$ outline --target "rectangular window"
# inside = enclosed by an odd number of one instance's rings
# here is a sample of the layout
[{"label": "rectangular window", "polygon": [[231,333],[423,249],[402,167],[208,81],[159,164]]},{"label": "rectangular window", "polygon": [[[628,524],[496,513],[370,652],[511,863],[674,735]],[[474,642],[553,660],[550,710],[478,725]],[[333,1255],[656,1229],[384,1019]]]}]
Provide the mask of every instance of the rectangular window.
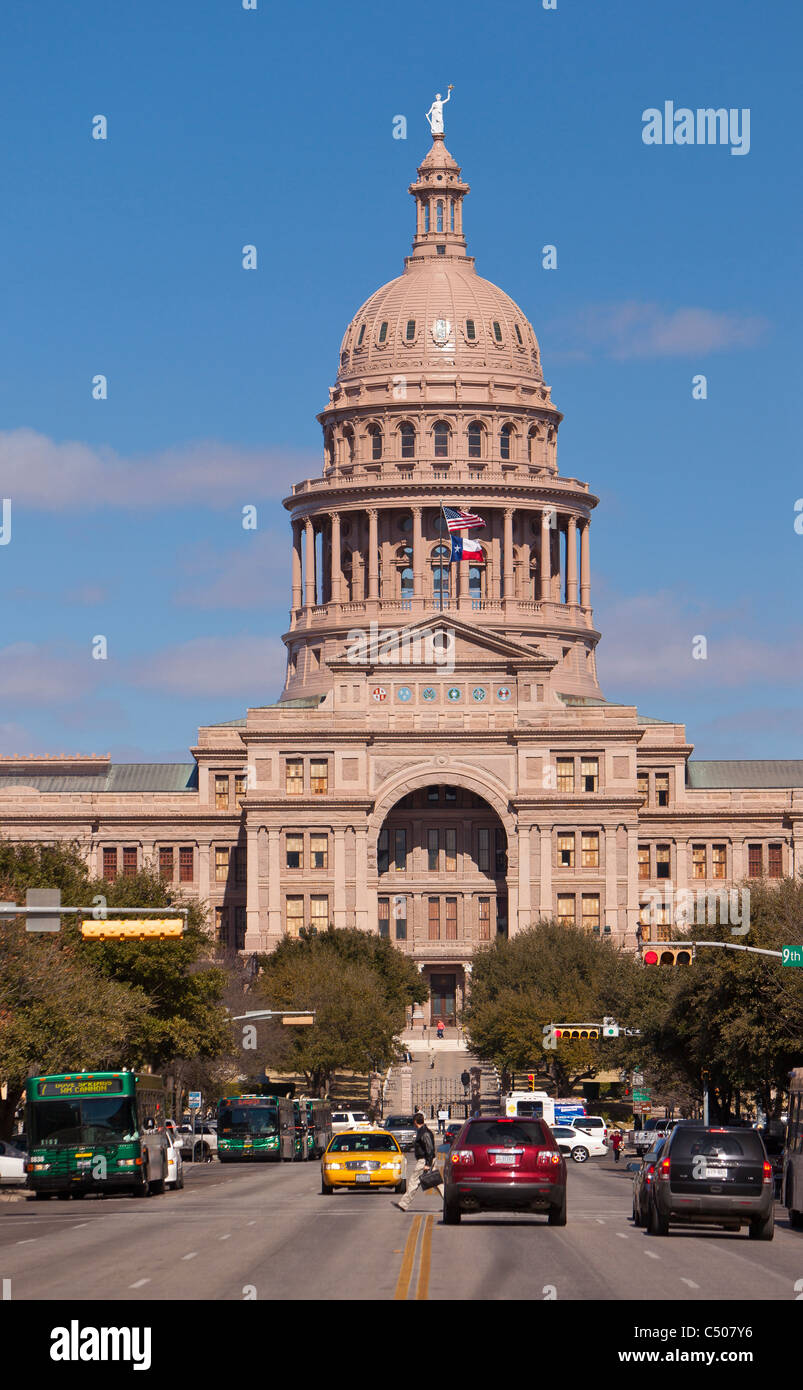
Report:
[{"label": "rectangular window", "polygon": [[490,832],[488,827],[480,827],[478,830],[478,867],[481,872],[488,873],[490,866]]},{"label": "rectangular window", "polygon": [[582,898],[582,925],[584,930],[589,932],[600,929],[600,899],[598,894],[584,894]]},{"label": "rectangular window", "polygon": [[670,879],[670,845],[656,845],[656,877],[660,879]]},{"label": "rectangular window", "polygon": [[407,940],[407,897],[403,895],[396,895],[393,900],[394,931],[396,940]]},{"label": "rectangular window", "polygon": [[172,846],[161,846],[159,850],[159,870],[160,878],[172,882],[174,875],[174,851]]},{"label": "rectangular window", "polygon": [[190,846],[179,848],[179,878],[180,882],[194,882],[194,848]]},{"label": "rectangular window", "polygon": [[286,763],[286,794],[291,795],[302,795],[304,788],[303,765],[303,760],[298,759],[288,759]]},{"label": "rectangular window", "polygon": [[782,877],[782,844],[770,844],[768,847],[768,876],[771,878],[778,878]]},{"label": "rectangular window", "polygon": [[575,896],[572,894],[559,894],[557,898],[557,912],[559,924],[565,927],[573,927],[575,924]]},{"label": "rectangular window", "polygon": [[286,932],[288,936],[298,937],[300,930],[304,923],[304,896],[288,896],[286,900]]},{"label": "rectangular window", "polygon": [[656,803],[659,807],[665,807],[669,805],[669,773],[655,773],[655,781]]},{"label": "rectangular window", "polygon": [[650,850],[649,845],[640,844],[638,847],[638,879],[643,880],[650,878]]},{"label": "rectangular window", "polygon": [[440,798],[440,790],[439,786],[429,786],[427,789],[427,798],[428,802],[438,802]]},{"label": "rectangular window", "polygon": [[402,872],[406,871],[407,865],[407,841],[406,830],[402,828],[396,830],[394,834],[394,863],[396,872]]},{"label": "rectangular window", "polygon": [[224,941],[224,930],[225,926],[224,909],[223,907],[218,906],[214,908],[214,933],[216,941],[220,942]]},{"label": "rectangular window", "polygon": [[716,844],[712,846],[712,876],[716,879],[724,879],[726,876],[726,846],[723,844]]},{"label": "rectangular window", "polygon": [[311,790],[313,794],[326,794],[328,791],[328,762],[325,760],[312,760],[310,767]]},{"label": "rectangular window", "polygon": [[581,775],[584,792],[595,792],[598,790],[599,778],[599,760],[595,758],[581,760]]},{"label": "rectangular window", "polygon": [[637,794],[646,800],[649,794],[649,777],[648,773],[644,772],[637,775]]},{"label": "rectangular window", "polygon": [[235,861],[235,882],[239,885],[244,885],[247,881],[247,850],[245,845],[241,845],[236,847],[234,851]]},{"label": "rectangular window", "polygon": [[753,878],[761,877],[763,872],[763,846],[760,844],[750,844],[748,847],[748,877]]},{"label": "rectangular window", "polygon": [[671,940],[672,934],[672,926],[670,914],[670,908],[668,904],[657,904],[655,916],[655,930],[654,939],[659,941],[666,940]]},{"label": "rectangular window", "polygon": [[582,868],[588,868],[599,867],[599,832],[587,832],[582,835],[581,851],[582,859]]},{"label": "rectangular window", "polygon": [[386,828],[379,832],[377,848],[377,866],[379,875],[387,872],[389,865],[389,833]]},{"label": "rectangular window", "polygon": [[137,872],[137,851],[136,847],[123,847],[123,877],[130,877],[135,876]]},{"label": "rectangular window", "polygon": [[565,793],[573,793],[575,784],[574,767],[574,758],[558,758],[556,761],[556,771],[557,791]]},{"label": "rectangular window", "polygon": [[444,830],[445,850],[445,870],[448,872],[456,872],[457,868],[456,839],[456,830],[453,828],[448,828]]},{"label": "rectangular window", "polygon": [[327,930],[329,923],[329,900],[327,895],[313,895],[310,900],[310,927],[321,933]]},{"label": "rectangular window", "polygon": [[234,784],[235,782],[235,804],[238,809],[242,806],[243,800],[246,794],[247,782],[247,778],[244,773],[243,775],[235,775]]},{"label": "rectangular window", "polygon": [[437,896],[428,898],[428,939],[433,940],[440,940],[440,900]]},{"label": "rectangular window", "polygon": [[574,868],[575,846],[575,837],[573,833],[559,833],[557,839],[558,861],[558,867]]},{"label": "rectangular window", "polygon": [[215,882],[226,882],[228,879],[230,863],[230,847],[215,847]]},{"label": "rectangular window", "polygon": [[286,848],[286,867],[292,869],[303,869],[303,834],[294,833],[292,834],[288,833],[285,840]]},{"label": "rectangular window", "polygon": [[706,846],[696,844],[692,846],[692,877],[695,879],[705,879],[707,876],[707,863]]},{"label": "rectangular window", "polygon": [[310,849],[311,867],[315,869],[328,869],[328,836],[325,834],[311,834],[310,839]]},{"label": "rectangular window", "polygon": [[234,908],[235,922],[235,933],[234,948],[239,951],[244,950],[247,923],[246,910],[245,906],[238,906]]},{"label": "rectangular window", "polygon": [[495,832],[495,869],[496,875],[502,875],[507,873],[507,863],[506,840],[505,832],[498,828]]},{"label": "rectangular window", "polygon": [[491,935],[490,926],[490,898],[486,897],[479,897],[478,904],[479,939],[484,940],[489,940]]},{"label": "rectangular window", "polygon": [[229,779],[228,775],[215,775],[215,806],[217,810],[229,810]]},{"label": "rectangular window", "polygon": [[458,935],[457,928],[457,899],[453,897],[447,897],[445,900],[445,939],[450,940],[456,940]]},{"label": "rectangular window", "polygon": [[452,786],[447,786],[444,788],[445,802],[457,802],[457,788]]},{"label": "rectangular window", "polygon": [[439,867],[439,833],[437,829],[429,829],[427,833],[428,872],[437,872]]},{"label": "rectangular window", "polygon": [[103,848],[103,877],[108,880],[116,878],[118,870],[118,853],[117,848]]},{"label": "rectangular window", "polygon": [[379,936],[386,939],[390,937],[389,916],[389,899],[381,896],[378,900],[378,928]]}]

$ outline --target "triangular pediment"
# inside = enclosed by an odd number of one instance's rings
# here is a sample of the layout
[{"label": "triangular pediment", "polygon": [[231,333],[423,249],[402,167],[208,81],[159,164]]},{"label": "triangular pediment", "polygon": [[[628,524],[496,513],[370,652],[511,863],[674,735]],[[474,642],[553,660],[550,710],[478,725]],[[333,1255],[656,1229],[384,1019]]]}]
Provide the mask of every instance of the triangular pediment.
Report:
[{"label": "triangular pediment", "polygon": [[553,669],[557,662],[536,647],[511,639],[445,614],[435,613],[413,623],[394,628],[384,626],[380,629],[356,630],[345,639],[339,655],[327,658],[327,664],[334,672],[357,668],[367,673],[388,665],[425,670],[435,664],[448,663],[455,671],[464,668],[476,671],[481,668],[511,672],[524,669],[546,673]]}]

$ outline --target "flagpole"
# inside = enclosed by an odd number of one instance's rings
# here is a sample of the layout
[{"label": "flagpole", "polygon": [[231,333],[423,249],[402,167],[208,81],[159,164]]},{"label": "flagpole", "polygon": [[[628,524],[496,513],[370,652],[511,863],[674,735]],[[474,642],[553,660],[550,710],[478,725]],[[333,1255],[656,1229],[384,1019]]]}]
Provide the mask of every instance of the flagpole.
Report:
[{"label": "flagpole", "polygon": [[[439,549],[440,574],[439,583],[439,608],[442,613],[443,609],[443,549],[444,541],[442,540]],[[445,516],[442,497],[441,496],[440,502],[441,516],[447,527],[447,535],[448,533],[448,523]]]}]

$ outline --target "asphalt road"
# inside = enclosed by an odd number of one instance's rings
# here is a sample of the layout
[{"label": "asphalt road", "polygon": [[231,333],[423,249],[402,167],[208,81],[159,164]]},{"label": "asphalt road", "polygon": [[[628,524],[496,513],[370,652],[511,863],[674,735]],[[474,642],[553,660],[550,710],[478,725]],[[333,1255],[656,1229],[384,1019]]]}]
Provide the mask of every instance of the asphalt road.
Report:
[{"label": "asphalt road", "polygon": [[27,1200],[0,1204],[0,1282],[11,1300],[99,1299],[446,1300],[558,1299],[629,1300],[796,1300],[803,1276],[803,1233],[791,1230],[782,1207],[776,1208],[776,1233],[773,1243],[751,1242],[746,1235],[673,1229],[667,1238],[654,1238],[631,1226],[631,1177],[608,1158],[569,1166],[568,1225],[551,1229],[541,1217],[481,1215],[464,1218],[459,1228],[442,1226],[440,1197],[418,1192],[409,1215],[395,1209],[391,1192],[320,1195],[319,1163],[259,1167],[212,1164],[185,1168],[186,1189],[143,1201],[125,1197],[42,1203]]}]

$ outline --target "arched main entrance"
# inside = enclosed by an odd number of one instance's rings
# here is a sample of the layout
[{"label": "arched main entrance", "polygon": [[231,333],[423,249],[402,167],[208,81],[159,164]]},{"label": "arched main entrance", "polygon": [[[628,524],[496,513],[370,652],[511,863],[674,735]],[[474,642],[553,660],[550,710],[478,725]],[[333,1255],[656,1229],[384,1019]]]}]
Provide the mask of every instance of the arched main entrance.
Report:
[{"label": "arched main entrance", "polygon": [[499,815],[481,795],[458,785],[434,782],[408,792],[389,809],[379,830],[376,844],[378,932],[415,959],[430,985],[431,1001],[425,1008],[425,1023],[441,1018],[454,1025],[465,998],[468,966],[477,948],[508,932],[508,837]]}]

